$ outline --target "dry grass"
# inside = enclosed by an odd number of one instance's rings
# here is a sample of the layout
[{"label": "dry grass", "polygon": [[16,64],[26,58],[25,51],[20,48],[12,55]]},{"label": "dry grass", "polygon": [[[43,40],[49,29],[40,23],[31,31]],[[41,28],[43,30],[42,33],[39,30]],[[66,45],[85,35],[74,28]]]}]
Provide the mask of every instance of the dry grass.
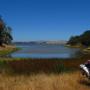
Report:
[{"label": "dry grass", "polygon": [[[0,81],[0,90],[90,90],[90,83],[89,81],[85,79],[80,76],[80,71],[78,71],[79,64],[83,63],[88,59],[90,58],[85,56],[84,58],[76,59],[66,60],[62,60],[62,61],[57,59],[55,60],[45,60],[47,59],[43,60],[27,59],[28,60],[21,59],[23,60],[12,60],[12,59],[1,63],[2,68],[1,66]],[[62,67],[60,65],[64,65],[65,68],[75,68],[76,70],[72,72],[62,73],[56,73],[57,69]],[[11,73],[9,73],[3,72],[3,69],[8,69],[10,68]],[[58,65],[61,67],[56,67]],[[31,72],[30,74],[26,72]],[[16,72],[12,72],[12,70],[14,71]],[[2,59],[1,61],[3,61]],[[55,72],[54,70],[55,69]],[[21,72],[23,73],[20,73]]]},{"label": "dry grass", "polygon": [[28,75],[14,75],[0,74],[0,90],[90,90],[90,82],[87,81],[87,80],[80,78],[79,72],[77,70],[76,72],[70,73],[57,74],[51,74],[39,73],[35,75],[36,74]]}]

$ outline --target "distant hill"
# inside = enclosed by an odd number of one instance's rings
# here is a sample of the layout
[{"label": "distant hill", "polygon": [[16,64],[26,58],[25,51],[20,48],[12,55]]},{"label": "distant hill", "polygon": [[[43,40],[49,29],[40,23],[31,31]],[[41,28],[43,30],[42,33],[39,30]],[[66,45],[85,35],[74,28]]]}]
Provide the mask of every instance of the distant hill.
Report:
[{"label": "distant hill", "polygon": [[60,41],[46,41],[46,44],[66,44],[67,42],[62,40]]},{"label": "distant hill", "polygon": [[60,41],[36,41],[24,42],[13,42],[13,44],[22,44],[24,45],[29,44],[33,44],[31,45],[35,44],[33,45],[38,44],[66,44],[67,42],[62,40]]}]

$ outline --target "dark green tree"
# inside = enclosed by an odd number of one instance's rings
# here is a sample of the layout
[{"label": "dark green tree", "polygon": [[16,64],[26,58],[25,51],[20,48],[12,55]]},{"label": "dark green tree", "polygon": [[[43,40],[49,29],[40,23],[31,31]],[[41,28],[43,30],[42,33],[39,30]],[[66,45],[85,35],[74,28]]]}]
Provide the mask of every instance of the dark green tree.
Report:
[{"label": "dark green tree", "polygon": [[10,44],[13,39],[12,34],[11,36],[11,31],[12,31],[11,27],[7,26],[4,22],[1,16],[0,19],[0,45],[2,46],[4,44]]},{"label": "dark green tree", "polygon": [[79,36],[72,36],[69,40],[67,44],[75,45],[79,43],[81,42],[79,42],[80,38]]},{"label": "dark green tree", "polygon": [[80,34],[81,39],[81,43],[86,46],[89,46],[90,44],[90,30],[85,31],[81,36]]},{"label": "dark green tree", "polygon": [[85,31],[83,34],[82,34],[78,36],[74,36],[70,38],[67,44],[73,45],[80,44],[84,45],[85,46],[90,46],[90,30]]}]

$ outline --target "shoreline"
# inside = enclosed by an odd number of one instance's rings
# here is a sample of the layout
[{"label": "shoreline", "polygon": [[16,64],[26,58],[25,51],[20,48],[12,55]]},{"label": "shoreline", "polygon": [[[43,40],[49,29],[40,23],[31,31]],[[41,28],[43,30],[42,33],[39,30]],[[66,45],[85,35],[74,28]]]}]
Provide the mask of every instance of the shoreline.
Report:
[{"label": "shoreline", "polygon": [[0,46],[0,56],[2,56],[7,55],[16,51],[20,50],[20,48],[15,47],[17,46],[11,45],[6,45],[3,47]]},{"label": "shoreline", "polygon": [[68,45],[70,44],[64,46],[72,48],[77,48],[81,49],[82,52],[88,54],[90,54],[90,46],[87,47],[78,45]]}]

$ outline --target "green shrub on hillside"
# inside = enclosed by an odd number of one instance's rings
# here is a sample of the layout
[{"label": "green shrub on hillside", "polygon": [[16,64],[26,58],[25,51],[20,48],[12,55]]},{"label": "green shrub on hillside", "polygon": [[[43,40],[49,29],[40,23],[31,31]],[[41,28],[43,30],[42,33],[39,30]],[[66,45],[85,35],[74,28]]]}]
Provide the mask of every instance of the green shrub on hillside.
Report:
[{"label": "green shrub on hillside", "polygon": [[82,34],[78,36],[72,36],[67,43],[68,44],[72,45],[76,45],[81,44],[85,46],[90,46],[90,30],[85,31],[83,34]]}]

